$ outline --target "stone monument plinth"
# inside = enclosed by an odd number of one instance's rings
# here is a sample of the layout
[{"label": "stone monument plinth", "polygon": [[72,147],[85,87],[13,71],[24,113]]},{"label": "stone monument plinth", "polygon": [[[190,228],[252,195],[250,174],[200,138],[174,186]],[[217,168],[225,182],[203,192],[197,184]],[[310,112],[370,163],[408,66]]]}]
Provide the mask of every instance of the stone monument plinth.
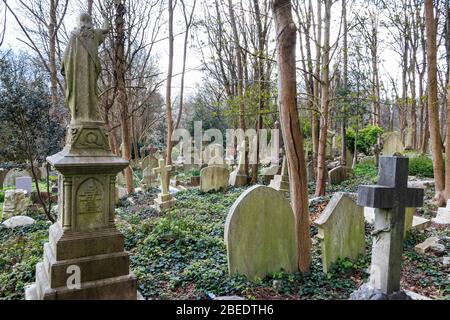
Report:
[{"label": "stone monument plinth", "polygon": [[99,118],[97,102],[97,82],[99,71],[97,50],[108,30],[104,29],[93,29],[90,16],[82,13],[79,23],[79,27],[73,31],[63,60],[63,69],[66,80],[66,102],[70,109],[72,118],[69,126],[66,145],[61,152],[46,159],[60,174],[58,206],[59,210],[57,221],[49,230],[49,242],[44,245],[44,260],[36,265],[36,283],[26,288],[26,299],[49,300],[75,300],[137,299],[137,285],[135,276],[129,271],[129,254],[124,251],[124,236],[115,228],[115,187],[117,174],[128,166],[128,161],[114,155],[110,149],[104,124]]}]

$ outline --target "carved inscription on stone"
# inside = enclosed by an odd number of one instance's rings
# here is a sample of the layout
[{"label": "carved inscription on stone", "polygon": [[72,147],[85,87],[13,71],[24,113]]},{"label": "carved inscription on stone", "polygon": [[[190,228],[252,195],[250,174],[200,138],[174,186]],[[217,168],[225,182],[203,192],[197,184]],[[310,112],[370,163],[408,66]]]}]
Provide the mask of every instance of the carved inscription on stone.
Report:
[{"label": "carved inscription on stone", "polygon": [[83,226],[83,229],[87,228],[88,229],[99,227],[103,224],[104,200],[104,194],[103,190],[102,185],[98,180],[91,178],[82,183],[78,190],[77,194],[78,210],[78,226]]}]

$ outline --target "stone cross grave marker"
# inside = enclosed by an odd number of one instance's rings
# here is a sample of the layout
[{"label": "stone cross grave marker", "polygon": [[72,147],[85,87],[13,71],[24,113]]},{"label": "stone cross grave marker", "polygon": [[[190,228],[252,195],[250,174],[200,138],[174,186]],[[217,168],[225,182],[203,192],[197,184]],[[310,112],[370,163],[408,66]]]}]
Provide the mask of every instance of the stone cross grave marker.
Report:
[{"label": "stone cross grave marker", "polygon": [[165,165],[165,161],[162,157],[159,161],[159,167],[153,169],[153,174],[160,174],[161,192],[155,200],[156,209],[160,210],[167,209],[171,207],[175,200],[172,196],[169,191],[170,173],[173,169],[173,167],[169,165]]},{"label": "stone cross grave marker", "polygon": [[402,157],[381,157],[379,167],[379,179],[377,185],[360,186],[358,190],[358,205],[376,209],[375,214],[373,237],[371,272],[369,283],[363,286],[351,295],[351,299],[374,299],[378,300],[407,298],[406,294],[400,291],[401,267],[405,218],[405,207],[420,207],[423,203],[424,190],[416,188],[407,188],[409,158]]}]

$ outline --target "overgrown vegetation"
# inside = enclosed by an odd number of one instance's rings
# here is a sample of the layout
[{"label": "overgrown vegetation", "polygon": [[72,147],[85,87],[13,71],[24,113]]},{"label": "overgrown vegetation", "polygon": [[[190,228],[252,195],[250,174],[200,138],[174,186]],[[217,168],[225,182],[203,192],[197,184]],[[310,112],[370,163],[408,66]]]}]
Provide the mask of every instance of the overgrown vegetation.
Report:
[{"label": "overgrown vegetation", "polygon": [[378,136],[383,133],[383,129],[377,126],[369,125],[364,128],[359,130],[356,135],[355,129],[349,128],[347,132],[347,147],[353,152],[355,148],[355,139],[356,141],[356,145],[357,151],[368,155],[372,153],[372,146],[376,145]]}]

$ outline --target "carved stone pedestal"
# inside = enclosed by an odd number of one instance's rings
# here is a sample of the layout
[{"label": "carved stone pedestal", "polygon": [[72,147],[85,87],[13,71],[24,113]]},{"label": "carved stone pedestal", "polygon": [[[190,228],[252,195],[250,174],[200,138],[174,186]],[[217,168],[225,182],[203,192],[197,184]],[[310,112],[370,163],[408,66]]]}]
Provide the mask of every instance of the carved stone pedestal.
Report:
[{"label": "carved stone pedestal", "polygon": [[128,162],[110,152],[106,135],[102,123],[71,124],[66,148],[59,153],[46,159],[61,175],[58,221],[49,229],[49,243],[44,244],[44,260],[36,266],[36,284],[26,289],[26,299],[52,300],[57,299],[87,299],[91,300],[106,299],[137,299],[137,285],[135,276],[129,271],[129,254],[124,251],[124,236],[115,228],[115,191],[116,175],[127,166]]}]

